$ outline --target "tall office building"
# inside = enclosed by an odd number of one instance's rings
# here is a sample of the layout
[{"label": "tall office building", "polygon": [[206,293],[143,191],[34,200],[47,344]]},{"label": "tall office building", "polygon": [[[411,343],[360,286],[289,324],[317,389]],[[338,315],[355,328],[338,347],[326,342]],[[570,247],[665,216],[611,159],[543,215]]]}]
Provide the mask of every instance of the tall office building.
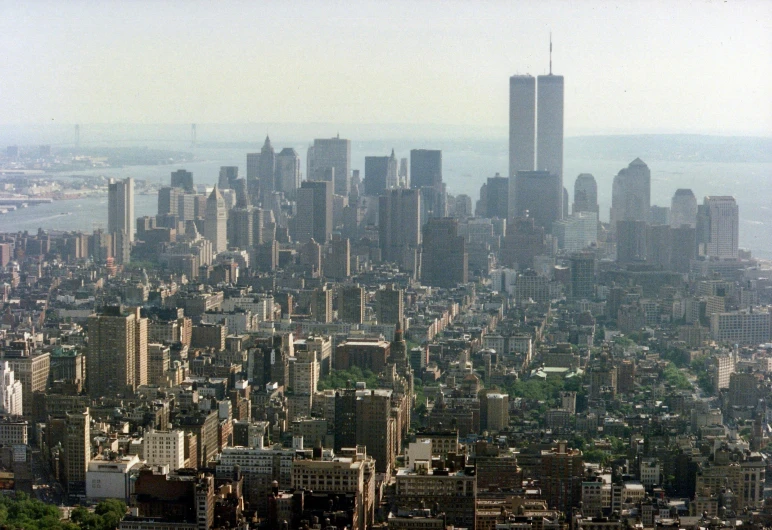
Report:
[{"label": "tall office building", "polygon": [[134,239],[134,179],[130,177],[123,180],[117,181],[111,178],[108,188],[108,233],[112,234],[119,233],[125,234],[128,242],[131,243]]},{"label": "tall office building", "polygon": [[559,220],[561,216],[562,189],[557,187],[558,181],[557,175],[547,171],[518,171],[515,176],[515,216],[520,217],[527,215],[532,218],[537,225],[549,231],[553,222]]},{"label": "tall office building", "polygon": [[427,187],[438,188],[442,183],[442,150],[414,149],[410,151],[410,184],[412,188],[422,188]]},{"label": "tall office building", "polygon": [[496,432],[501,431],[507,428],[509,424],[509,397],[507,394],[495,393],[487,393],[484,398],[487,406],[487,423],[485,427],[488,431]]},{"label": "tall office building", "polygon": [[389,476],[394,466],[397,446],[397,434],[396,421],[392,414],[391,390],[379,389],[369,389],[357,393],[356,406],[356,443],[366,447],[368,454],[375,458],[375,467],[377,472],[384,473]]},{"label": "tall office building", "polygon": [[169,471],[172,472],[185,467],[184,445],[185,435],[184,431],[180,430],[160,431],[151,430],[144,433],[142,440],[143,442],[143,457],[150,466],[167,466]]},{"label": "tall office building", "polygon": [[276,189],[276,157],[274,149],[271,144],[270,139],[267,135],[265,141],[260,153],[257,170],[257,175],[260,197],[264,199]]},{"label": "tall office building", "polygon": [[276,185],[277,191],[281,191],[289,198],[294,198],[297,190],[301,184],[301,176],[300,159],[296,151],[292,148],[283,148],[276,157]]},{"label": "tall office building", "polygon": [[453,288],[468,281],[468,257],[465,238],[458,235],[458,221],[453,218],[435,218],[428,221],[423,230],[423,246],[421,280],[423,284],[438,287]]},{"label": "tall office building", "polygon": [[670,212],[670,225],[674,228],[679,228],[685,225],[692,228],[696,228],[697,211],[698,209],[697,201],[691,189],[678,189],[672,198]]},{"label": "tall office building", "polygon": [[248,153],[246,156],[246,176],[248,193],[252,204],[256,206],[259,205],[259,190],[260,192],[259,179],[260,153]]},{"label": "tall office building", "polygon": [[648,231],[645,221],[639,220],[619,220],[616,225],[617,243],[617,261],[621,263],[630,263],[646,261],[648,254]]},{"label": "tall office building", "polygon": [[696,228],[686,226],[682,226],[677,228],[671,227],[671,233],[670,240],[671,244],[670,257],[671,262],[670,265],[671,270],[683,273],[689,273],[691,260],[695,259],[697,247],[696,236]]},{"label": "tall office building", "polygon": [[571,279],[571,298],[574,300],[591,300],[594,298],[595,284],[595,273],[596,263],[595,254],[591,252],[578,252],[571,255],[570,259]]},{"label": "tall office building", "polygon": [[205,236],[212,244],[212,248],[215,253],[223,252],[227,250],[227,208],[224,200],[216,185],[206,202],[206,213],[204,227]]},{"label": "tall office building", "polygon": [[327,323],[332,321],[332,292],[325,285],[314,290],[312,294],[310,310],[313,321]]},{"label": "tall office building", "polygon": [[309,147],[307,159],[307,179],[320,181],[326,180],[325,175],[331,175],[333,179],[333,186],[332,193],[348,197],[350,189],[351,167],[351,141],[338,137],[329,139],[315,139],[313,146]]},{"label": "tall office building", "polygon": [[241,249],[250,249],[254,244],[254,226],[255,210],[250,206],[245,208],[235,208],[230,211],[227,222],[229,246]]},{"label": "tall office building", "polygon": [[338,321],[360,324],[364,322],[365,310],[365,292],[363,288],[357,285],[351,285],[347,286],[342,286],[339,292],[338,301]]},{"label": "tall office building", "polygon": [[379,218],[378,222],[379,234],[379,244],[381,251],[381,258],[385,261],[401,263],[406,251],[410,249],[417,249],[421,242],[421,195],[418,189],[396,189],[387,191],[379,197]]},{"label": "tall office building", "polygon": [[709,238],[707,244],[707,256],[722,259],[738,259],[739,237],[739,208],[733,196],[706,196],[703,202],[707,210],[709,223]]},{"label": "tall office building", "polygon": [[301,187],[297,192],[297,214],[295,220],[295,239],[302,244],[313,238],[318,243],[323,244],[330,238],[332,231],[332,216],[333,212],[332,197],[332,183],[324,181],[307,181],[302,182]]},{"label": "tall office building", "polygon": [[398,169],[397,162],[393,149],[390,156],[371,156],[365,157],[365,174],[364,183],[365,195],[373,196],[377,196],[387,189],[396,188],[398,183],[397,171]]},{"label": "tall office building", "polygon": [[517,75],[510,77],[509,126],[509,176],[514,177],[518,171],[530,171],[534,170],[536,151],[536,79],[529,75]]},{"label": "tall office building", "polygon": [[542,450],[540,471],[542,492],[549,506],[568,514],[577,507],[581,499],[581,484],[584,478],[584,473],[582,452],[575,449],[568,449],[566,442],[558,442],[557,447],[550,450]]},{"label": "tall office building", "polygon": [[537,77],[537,129],[536,164],[535,169],[539,171],[548,171],[558,177],[557,185],[560,196],[560,209],[562,213],[563,172],[564,105],[564,76],[553,75],[550,71],[550,75],[542,75]]},{"label": "tall office building", "polygon": [[2,353],[2,360],[8,362],[10,370],[14,372],[14,379],[21,382],[22,392],[22,411],[25,416],[30,416],[33,412],[33,397],[36,392],[44,392],[47,388],[50,372],[51,352],[33,351],[25,341],[13,341],[10,347],[5,347]]},{"label": "tall office building", "polygon": [[339,234],[333,234],[332,239],[325,250],[323,267],[324,275],[335,280],[342,281],[351,276],[351,256],[350,239],[341,237]]},{"label": "tall office building", "polygon": [[219,171],[218,186],[221,189],[235,189],[235,183],[238,178],[238,166],[221,166]]},{"label": "tall office building", "polygon": [[0,361],[0,413],[11,416],[23,415],[23,391],[21,381],[16,379],[15,374],[8,361]]},{"label": "tall office building", "polygon": [[89,394],[93,397],[100,397],[135,390],[138,386],[147,384],[147,318],[141,318],[139,308],[126,310],[121,306],[103,308],[102,312],[89,316],[88,331],[87,378]]},{"label": "tall office building", "polygon": [[396,288],[390,284],[385,289],[381,289],[376,292],[376,314],[378,324],[395,324],[402,323],[404,319],[404,290]]},{"label": "tall office building", "polygon": [[186,193],[193,193],[195,192],[192,173],[183,169],[180,169],[171,173],[171,187],[182,189]]},{"label": "tall office building", "polygon": [[[556,176],[554,185],[557,189],[558,203],[557,220],[563,216],[563,148],[564,126],[564,76],[553,75],[551,71],[548,75],[538,76],[536,79],[529,75],[518,75],[510,77],[509,154],[509,175],[511,179],[520,171],[546,171]],[[513,179],[510,183],[511,195],[509,199],[511,216],[517,216],[517,184]]]},{"label": "tall office building", "polygon": [[68,494],[85,493],[86,487],[86,480],[89,463],[91,459],[90,413],[87,407],[84,411],[66,413],[66,437],[64,447],[64,459]]},{"label": "tall office building", "polygon": [[574,196],[573,213],[586,212],[594,212],[599,215],[599,208],[597,196],[597,184],[593,174],[583,173],[578,176],[575,182],[574,189]]},{"label": "tall office building", "polygon": [[509,212],[509,178],[502,177],[497,173],[494,177],[488,178],[485,188],[485,208],[484,217],[491,218],[507,219]]},{"label": "tall office building", "polygon": [[248,192],[248,186],[246,178],[238,178],[234,183],[234,189],[236,196],[236,201],[235,208],[247,208],[251,204]]},{"label": "tall office building", "polygon": [[158,198],[158,204],[157,215],[170,215],[177,216],[178,214],[179,198],[183,193],[180,188],[170,187],[163,187],[159,189]]},{"label": "tall office building", "polygon": [[442,150],[415,149],[410,151],[410,188],[421,189],[421,221],[423,226],[430,218],[441,218],[447,216],[447,206],[445,185],[442,176]]},{"label": "tall office building", "polygon": [[401,158],[400,160],[398,172],[399,187],[410,187],[410,182],[408,166],[408,158]]},{"label": "tall office building", "polygon": [[649,168],[640,158],[636,158],[628,167],[623,169],[614,177],[612,189],[612,204],[610,212],[610,219],[611,229],[615,231],[617,223],[624,220],[649,222],[651,204],[650,195],[650,185],[651,177]]}]

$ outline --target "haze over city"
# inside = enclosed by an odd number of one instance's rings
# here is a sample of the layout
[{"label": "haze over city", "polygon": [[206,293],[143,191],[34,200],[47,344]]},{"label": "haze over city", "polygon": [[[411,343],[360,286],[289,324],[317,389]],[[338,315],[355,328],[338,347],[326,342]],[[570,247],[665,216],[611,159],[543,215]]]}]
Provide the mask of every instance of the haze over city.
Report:
[{"label": "haze over city", "polygon": [[0,527],[31,530],[772,530],[772,2],[568,1],[205,2],[201,1],[0,2],[0,473]]},{"label": "haze over city", "polygon": [[213,123],[448,124],[503,131],[507,114],[506,76],[518,73],[544,74],[549,70],[549,37],[554,41],[553,70],[566,77],[565,108],[566,134],[684,132],[708,134],[767,135],[772,133],[772,34],[769,2],[601,2],[325,2],[252,3],[248,2],[4,2],[0,28],[0,46],[4,51],[0,124],[87,123]]}]

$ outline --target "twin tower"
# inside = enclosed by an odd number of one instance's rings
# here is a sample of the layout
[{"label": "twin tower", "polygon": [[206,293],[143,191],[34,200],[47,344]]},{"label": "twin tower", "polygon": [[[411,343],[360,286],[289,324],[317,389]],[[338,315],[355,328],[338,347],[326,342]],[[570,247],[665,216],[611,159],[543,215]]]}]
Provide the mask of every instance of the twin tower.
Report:
[{"label": "twin tower", "polygon": [[546,171],[558,178],[549,179],[550,185],[555,190],[542,190],[546,193],[556,193],[560,211],[556,212],[558,220],[563,210],[563,149],[564,127],[564,77],[551,74],[535,77],[528,75],[517,75],[510,77],[509,155],[510,198],[510,215],[521,215],[516,209],[516,182],[517,172]]}]

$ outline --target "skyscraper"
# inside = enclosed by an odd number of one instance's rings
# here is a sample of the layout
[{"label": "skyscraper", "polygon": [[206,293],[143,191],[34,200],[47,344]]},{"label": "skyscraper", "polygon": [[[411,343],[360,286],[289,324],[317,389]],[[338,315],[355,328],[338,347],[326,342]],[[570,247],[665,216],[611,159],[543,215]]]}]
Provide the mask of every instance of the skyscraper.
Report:
[{"label": "skyscraper", "polygon": [[295,239],[303,244],[313,238],[318,243],[323,244],[330,238],[332,231],[332,183],[324,181],[307,181],[302,182],[301,187],[297,193],[297,213],[295,221]]},{"label": "skyscraper", "polygon": [[264,144],[261,150],[258,162],[257,173],[258,185],[262,199],[274,191],[276,186],[276,154],[267,135]]},{"label": "skyscraper", "polygon": [[0,412],[6,415],[15,416],[23,414],[23,392],[21,380],[16,379],[15,374],[8,361],[4,360],[0,362]]},{"label": "skyscraper", "polygon": [[332,321],[332,292],[325,285],[314,290],[312,294],[310,310],[312,318],[317,322],[322,322],[327,323]]},{"label": "skyscraper", "polygon": [[584,212],[592,212],[599,213],[599,209],[597,195],[597,184],[593,174],[583,173],[578,176],[575,182],[574,191],[574,196],[573,213]]},{"label": "skyscraper", "polygon": [[171,187],[183,189],[187,193],[194,193],[195,189],[194,190],[193,178],[192,173],[183,169],[180,169],[176,171],[171,173]]},{"label": "skyscraper", "polygon": [[410,249],[417,249],[421,242],[421,195],[418,189],[395,189],[389,190],[379,197],[379,218],[378,222],[379,236],[379,244],[381,251],[381,258],[385,261],[401,263],[406,251]]},{"label": "skyscraper", "polygon": [[246,156],[246,175],[248,192],[251,199],[251,203],[256,206],[259,205],[259,193],[260,189],[259,184],[259,175],[260,153],[248,153]]},{"label": "skyscraper", "polygon": [[365,157],[365,174],[364,183],[365,195],[374,196],[378,196],[385,190],[397,187],[397,162],[393,149],[390,156],[371,156]]},{"label": "skyscraper", "polygon": [[557,187],[558,206],[557,219],[563,218],[563,147],[564,125],[564,77],[551,74],[551,64],[549,75],[542,75],[535,79],[529,75],[518,75],[510,77],[509,154],[510,188],[510,209],[511,217],[517,215],[517,184],[513,177],[520,171],[546,171],[553,174],[557,177],[555,182],[549,184]]},{"label": "skyscraper", "polygon": [[615,231],[617,222],[625,220],[649,222],[651,202],[650,197],[650,183],[651,177],[649,168],[640,158],[636,158],[628,167],[623,169],[614,177],[612,189],[612,204],[610,212],[610,219],[611,229]]},{"label": "skyscraper", "polygon": [[289,198],[294,198],[295,194],[301,183],[301,178],[300,159],[296,151],[292,148],[283,148],[276,157],[276,181],[277,191],[281,191]]},{"label": "skyscraper", "polygon": [[708,196],[703,200],[708,212],[709,226],[709,239],[707,245],[707,256],[722,259],[738,259],[739,223],[739,208],[733,196]]},{"label": "skyscraper", "polygon": [[648,231],[645,221],[637,220],[621,220],[616,223],[617,243],[617,261],[621,263],[629,263],[646,261],[648,253]]},{"label": "skyscraper", "polygon": [[404,318],[404,290],[396,288],[390,284],[385,289],[381,289],[376,292],[376,311],[378,324],[397,324],[402,322]]},{"label": "skyscraper", "polygon": [[562,441],[553,450],[542,450],[541,457],[540,475],[542,479],[541,483],[543,495],[549,506],[568,514],[577,507],[581,498],[581,485],[584,475],[582,452],[575,449],[568,449],[566,442]]},{"label": "skyscraper", "polygon": [[595,256],[592,252],[578,252],[571,255],[570,259],[571,275],[571,298],[574,300],[591,300],[594,298],[596,261]]},{"label": "skyscraper", "polygon": [[66,419],[65,460],[65,466],[67,481],[67,489],[70,494],[79,493],[85,493],[88,467],[91,457],[90,416],[88,407],[83,411],[77,411],[70,413],[66,413]]},{"label": "skyscraper", "polygon": [[325,251],[323,268],[325,276],[339,281],[343,281],[351,275],[351,254],[350,239],[341,237],[339,234],[333,234],[332,239],[327,247]]},{"label": "skyscraper", "polygon": [[552,75],[551,71],[549,75],[542,75],[537,77],[537,123],[536,170],[549,172],[557,176],[557,186],[559,191],[561,216],[562,216],[563,170],[564,105],[564,80],[563,76]]},{"label": "skyscraper", "polygon": [[509,211],[509,178],[502,177],[497,173],[495,176],[487,179],[485,207],[485,217],[492,218],[507,219]]},{"label": "skyscraper", "polygon": [[422,188],[427,187],[438,188],[442,183],[442,150],[414,149],[410,151],[410,184],[412,188]]},{"label": "skyscraper", "polygon": [[518,171],[515,176],[515,215],[519,217],[527,215],[534,219],[535,223],[550,232],[553,221],[559,220],[561,216],[562,187],[558,189],[558,176],[548,171]]},{"label": "skyscraper", "polygon": [[131,243],[134,239],[134,179],[130,177],[123,180],[117,181],[111,178],[108,188],[108,231],[110,234],[121,233],[125,234],[128,242]]},{"label": "skyscraper", "polygon": [[422,284],[438,287],[453,288],[468,281],[468,256],[464,237],[458,235],[458,221],[453,218],[435,218],[429,220],[423,230],[423,248],[421,278]]},{"label": "skyscraper", "polygon": [[348,196],[350,188],[351,168],[351,141],[338,137],[329,139],[315,139],[313,146],[309,147],[307,159],[307,179],[320,181],[325,180],[325,175],[332,175],[334,180],[332,192],[337,195]]},{"label": "skyscraper", "polygon": [[338,302],[339,306],[338,316],[338,320],[345,322],[356,323],[360,324],[364,322],[365,308],[365,293],[363,288],[357,285],[349,285],[347,286],[342,286],[339,292]]},{"label": "skyscraper", "polygon": [[235,189],[235,183],[238,178],[238,166],[221,166],[220,169],[218,181],[218,185],[220,189]]},{"label": "skyscraper", "polygon": [[87,377],[89,394],[93,397],[98,397],[135,390],[137,386],[147,384],[147,319],[140,317],[139,307],[127,310],[119,306],[105,307],[102,312],[91,315],[88,324],[88,336]]},{"label": "skyscraper", "polygon": [[676,228],[686,225],[692,228],[696,228],[696,222],[698,206],[695,196],[691,189],[677,189],[671,201],[670,218],[670,223],[671,227]]},{"label": "skyscraper", "polygon": [[206,203],[206,213],[204,227],[205,236],[212,244],[213,251],[216,253],[227,251],[227,209],[224,199],[215,186]]},{"label": "skyscraper", "polygon": [[510,77],[509,126],[509,176],[513,178],[518,171],[532,171],[534,168],[536,152],[535,138],[536,132],[536,79],[529,75],[517,75]]}]

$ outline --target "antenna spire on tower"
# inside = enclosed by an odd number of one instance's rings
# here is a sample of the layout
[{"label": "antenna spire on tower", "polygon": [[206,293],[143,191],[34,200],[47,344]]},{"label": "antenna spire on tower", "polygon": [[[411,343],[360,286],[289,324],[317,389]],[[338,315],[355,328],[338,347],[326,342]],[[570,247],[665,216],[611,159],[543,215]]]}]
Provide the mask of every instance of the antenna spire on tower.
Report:
[{"label": "antenna spire on tower", "polygon": [[549,74],[552,75],[552,42],[551,33],[550,31],[549,54]]}]

